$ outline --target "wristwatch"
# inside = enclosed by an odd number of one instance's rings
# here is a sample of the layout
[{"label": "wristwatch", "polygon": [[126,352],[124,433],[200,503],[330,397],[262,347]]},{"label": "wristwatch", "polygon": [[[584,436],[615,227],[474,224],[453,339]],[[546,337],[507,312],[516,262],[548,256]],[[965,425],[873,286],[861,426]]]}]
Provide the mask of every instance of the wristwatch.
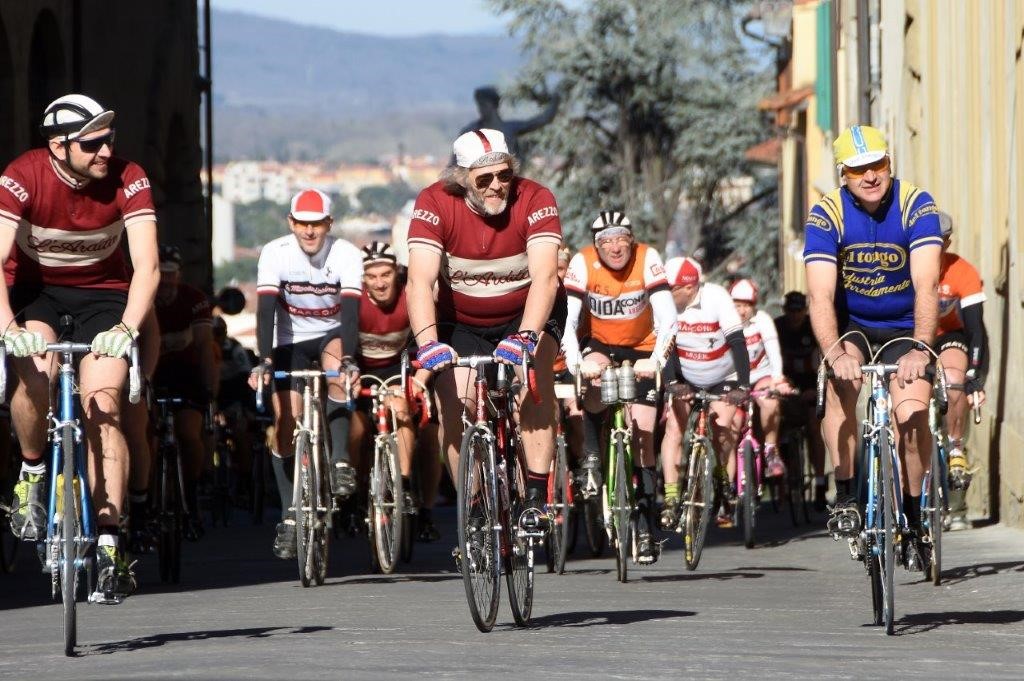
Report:
[{"label": "wristwatch", "polygon": [[912,349],[920,351],[930,356],[931,354],[931,349],[929,345],[919,340],[915,340],[913,344]]}]

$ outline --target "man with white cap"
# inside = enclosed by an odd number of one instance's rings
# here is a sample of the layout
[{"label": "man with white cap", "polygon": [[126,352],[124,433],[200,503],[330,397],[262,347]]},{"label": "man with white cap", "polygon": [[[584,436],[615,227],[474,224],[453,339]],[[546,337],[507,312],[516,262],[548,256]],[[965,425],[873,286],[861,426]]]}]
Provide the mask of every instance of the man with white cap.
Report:
[{"label": "man with white cap", "polygon": [[[735,477],[735,449],[739,431],[734,421],[738,405],[748,398],[750,383],[749,359],[741,319],[728,292],[719,285],[702,281],[702,268],[694,258],[676,256],[665,263],[666,278],[677,310],[676,354],[684,385],[703,388],[713,393],[728,395],[728,399],[711,402],[713,417],[712,427],[717,458],[716,478],[724,500],[718,524],[731,525],[731,505],[735,495],[730,483]],[[663,529],[675,529],[680,519],[679,469],[684,427],[689,418],[690,404],[685,390],[676,392],[666,413],[666,423],[661,452],[665,489],[665,499],[661,522]]]},{"label": "man with white cap", "polygon": [[[853,474],[855,439],[859,426],[856,408],[862,380],[861,365],[871,359],[871,347],[903,336],[913,339],[890,344],[876,361],[900,366],[890,384],[896,440],[905,477],[904,511],[912,529],[904,544],[904,559],[910,570],[922,570],[929,556],[919,540],[921,481],[930,464],[932,436],[928,428],[928,405],[932,387],[924,372],[932,358],[928,347],[934,340],[939,311],[938,288],[942,242],[937,209],[931,195],[893,176],[886,138],[879,129],[857,124],[842,132],[832,146],[843,186],[825,195],[810,211],[805,228],[805,261],[811,323],[820,349],[834,376],[827,382],[825,415],[822,421],[823,437],[832,456],[837,492],[828,526],[833,535],[848,537],[856,559],[855,537],[860,533],[862,516],[855,494]],[[840,342],[840,336],[852,331],[860,332]]]},{"label": "man with white cap", "polygon": [[[11,162],[0,178],[0,259],[4,259],[4,281],[0,286],[0,330],[19,378],[11,409],[24,460],[21,478],[15,489],[13,529],[26,540],[45,538],[44,466],[50,381],[55,365],[45,354],[46,343],[56,341],[64,317],[75,321],[69,340],[91,344],[93,352],[82,358],[78,375],[88,448],[91,492],[98,522],[97,589],[99,599],[117,602],[134,589],[134,580],[118,541],[118,524],[124,505],[129,456],[120,423],[122,389],[128,372],[125,358],[152,303],[159,279],[156,219],[149,179],[139,165],[113,155],[115,113],[84,94],[70,94],[54,100],[45,108],[40,130],[48,146],[28,151]],[[119,244],[126,234],[131,269]]]},{"label": "man with white cap", "polygon": [[[332,224],[330,197],[317,189],[303,189],[292,198],[288,220],[291,233],[265,244],[259,256],[257,280],[257,342],[260,361],[250,378],[250,387],[268,383],[274,370],[292,371],[309,369],[315,361],[326,370],[344,369],[353,375],[356,371],[353,359],[357,352],[359,303],[362,290],[362,254],[352,243],[329,234]],[[278,524],[273,553],[282,559],[295,557],[296,530],[292,503],[294,459],[292,436],[297,418],[301,416],[301,398],[296,380],[274,379],[275,444],[272,450],[272,463],[282,503],[282,521]],[[356,478],[348,453],[350,416],[344,377],[329,378],[325,414],[330,434],[330,483],[333,494],[346,497],[355,490]]]},{"label": "man with white cap", "polygon": [[[417,356],[424,368],[437,372],[449,367],[459,354],[493,354],[498,361],[519,365],[525,353],[534,355],[540,403],[528,397],[520,401],[520,427],[527,460],[527,512],[522,517],[543,522],[549,470],[554,451],[555,401],[552,369],[560,337],[559,323],[565,318],[565,296],[557,276],[557,256],[562,234],[553,193],[536,182],[517,176],[518,160],[510,154],[502,132],[481,128],[461,135],[454,142],[455,165],[445,170],[440,180],[422,191],[416,201],[409,231],[408,307],[412,330],[419,348]],[[438,374],[434,384],[440,413],[442,442],[454,480],[463,428],[464,407],[474,403],[469,369],[457,368]],[[434,284],[438,286],[437,304],[434,299]]]}]

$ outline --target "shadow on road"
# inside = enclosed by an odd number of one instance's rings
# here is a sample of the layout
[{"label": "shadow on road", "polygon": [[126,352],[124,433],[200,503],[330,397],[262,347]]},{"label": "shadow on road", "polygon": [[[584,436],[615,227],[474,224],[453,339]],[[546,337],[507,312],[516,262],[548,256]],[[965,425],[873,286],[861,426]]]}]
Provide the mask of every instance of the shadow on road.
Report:
[{"label": "shadow on road", "polygon": [[968,611],[929,613],[917,613],[905,615],[895,622],[895,634],[900,635],[910,635],[928,632],[943,626],[956,625],[983,624],[1014,624],[1024,621],[1024,611],[1016,610],[996,610],[994,611]]},{"label": "shadow on road", "polygon": [[1009,561],[1005,562],[984,563],[947,569],[942,571],[943,584],[952,585],[961,583],[975,578],[992,576],[1004,572],[1024,572],[1024,561]]},{"label": "shadow on road", "polygon": [[[669,619],[694,616],[696,612],[690,611],[662,610],[626,610],[622,611],[583,611],[559,613],[531,619],[531,627],[582,627],[631,624],[638,622]],[[514,624],[501,625],[499,628],[518,629]]]},{"label": "shadow on road", "polygon": [[763,573],[757,572],[729,571],[731,572],[715,572],[711,573],[691,572],[664,575],[644,576],[639,578],[639,581],[656,583],[661,582],[690,581],[709,580],[724,581],[736,579],[752,579],[765,577]]},{"label": "shadow on road", "polygon": [[333,627],[321,626],[306,626],[304,627],[261,627],[241,629],[229,629],[205,631],[182,632],[147,636],[107,643],[81,646],[79,656],[102,655],[159,647],[172,643],[199,641],[226,638],[266,638],[288,634],[305,634],[331,630]]},{"label": "shadow on road", "polygon": [[434,583],[461,579],[461,575],[453,573],[447,574],[410,574],[374,575],[355,578],[343,578],[324,583],[328,586],[340,586],[366,584],[420,583]]}]

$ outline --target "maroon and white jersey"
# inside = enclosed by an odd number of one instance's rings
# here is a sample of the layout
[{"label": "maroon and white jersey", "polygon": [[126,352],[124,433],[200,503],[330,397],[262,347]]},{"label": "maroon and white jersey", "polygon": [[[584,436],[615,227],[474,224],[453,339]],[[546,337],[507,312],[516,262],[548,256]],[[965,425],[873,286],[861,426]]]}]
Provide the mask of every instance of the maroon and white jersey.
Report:
[{"label": "maroon and white jersey", "polygon": [[426,249],[442,255],[442,267],[438,298],[438,322],[456,321],[474,326],[495,326],[508,322],[522,314],[531,282],[526,251],[530,246],[543,243],[561,245],[561,229],[556,202],[551,192],[536,182],[523,178],[516,178],[510,187],[507,210],[496,216],[480,215],[470,208],[463,197],[447,193],[440,181],[420,192],[415,204],[408,237],[409,250]]},{"label": "maroon and white jersey", "polygon": [[372,300],[364,288],[359,307],[359,338],[360,346],[358,362],[361,369],[373,369],[391,366],[399,363],[401,354],[407,347],[410,336],[410,325],[407,308],[404,286],[395,302],[388,308],[381,307]]},{"label": "maroon and white jersey", "polygon": [[197,368],[201,360],[199,349],[194,342],[194,328],[198,326],[211,326],[212,319],[210,302],[206,295],[199,290],[187,284],[179,284],[177,293],[174,299],[168,303],[162,305],[158,298],[154,305],[161,335],[161,344],[159,365],[161,369],[168,368],[175,370]]},{"label": "maroon and white jersey", "polygon": [[745,342],[750,360],[750,381],[752,386],[765,377],[779,378],[783,377],[781,351],[779,345],[778,334],[774,322],[770,316],[762,310],[758,310],[744,327]]},{"label": "maroon and white jersey", "polygon": [[156,220],[149,180],[139,165],[112,155],[109,160],[107,177],[82,183],[62,171],[46,149],[34,149],[23,154],[10,163],[0,178],[0,227],[15,229],[15,246],[3,267],[7,285],[34,284],[101,289],[128,290],[130,278],[124,254],[119,246],[124,230]]},{"label": "maroon and white jersey", "polygon": [[727,334],[740,329],[743,325],[729,294],[722,286],[706,282],[700,288],[693,301],[678,316],[678,327],[676,337],[676,348],[684,379],[691,385],[706,388],[735,377],[735,367],[725,338]]},{"label": "maroon and white jersey", "polygon": [[315,256],[304,253],[293,233],[266,243],[260,254],[257,275],[257,294],[277,296],[279,309],[276,315],[274,347],[320,338],[341,325],[340,314],[342,296],[360,297],[362,289],[362,253],[351,242],[328,235],[322,248]]}]

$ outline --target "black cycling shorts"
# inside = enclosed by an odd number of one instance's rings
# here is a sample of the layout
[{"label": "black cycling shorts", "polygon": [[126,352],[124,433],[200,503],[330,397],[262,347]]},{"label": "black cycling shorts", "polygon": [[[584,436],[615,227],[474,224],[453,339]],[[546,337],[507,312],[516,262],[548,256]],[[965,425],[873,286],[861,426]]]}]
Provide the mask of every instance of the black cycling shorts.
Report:
[{"label": "black cycling shorts", "polygon": [[[871,349],[866,346],[862,337],[858,335],[851,336],[847,340],[853,343],[863,355],[865,364],[872,360],[872,352],[892,339],[903,337],[911,338],[913,334],[913,328],[897,329],[888,329],[865,327],[849,320],[842,330],[840,335],[853,331],[859,331],[863,333],[871,344]],[[914,340],[906,340],[894,343],[888,346],[877,361],[883,364],[896,364],[899,359],[913,348]],[[837,351],[833,350],[830,359],[834,359]]]},{"label": "black cycling shorts", "polygon": [[[458,322],[452,323],[438,323],[440,341],[452,346],[459,356],[479,355],[491,355],[499,343],[505,338],[521,330],[522,315],[509,321],[495,326],[481,327]],[[556,299],[548,319],[541,330],[545,334],[552,337],[557,346],[560,342],[563,330],[562,325],[567,315],[566,299],[564,295],[560,295]]]},{"label": "black cycling shorts", "polygon": [[[120,323],[127,303],[127,292],[107,289],[89,289],[70,287],[22,284],[17,284],[10,289],[10,301],[18,322],[22,324],[29,320],[43,322],[56,332],[59,339],[80,343],[91,343],[95,336],[110,329]],[[68,315],[74,323],[70,336],[61,336],[61,318]]]},{"label": "black cycling shorts", "polygon": [[[314,363],[322,366],[321,358],[325,349],[329,342],[336,338],[341,338],[341,327],[329,331],[322,337],[275,347],[272,353],[273,367],[275,371],[294,371],[310,369]],[[302,379],[282,378],[274,378],[275,391],[279,392],[291,389],[297,391],[301,390]]]},{"label": "black cycling shorts", "polygon": [[955,330],[944,334],[936,339],[933,345],[936,352],[940,354],[946,350],[955,349],[962,351],[968,358],[970,353],[967,337],[963,330]]}]

